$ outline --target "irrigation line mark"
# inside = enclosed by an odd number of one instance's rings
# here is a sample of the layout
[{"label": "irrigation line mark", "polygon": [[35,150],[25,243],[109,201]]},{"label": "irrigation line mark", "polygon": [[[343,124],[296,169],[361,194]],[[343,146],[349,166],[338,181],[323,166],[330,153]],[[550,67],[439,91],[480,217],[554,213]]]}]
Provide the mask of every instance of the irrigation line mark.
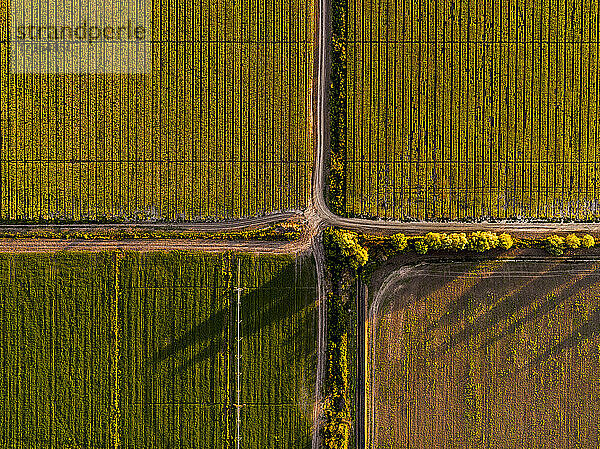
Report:
[{"label": "irrigation line mark", "polygon": [[240,260],[238,257],[237,270],[237,287],[235,290],[237,293],[236,324],[237,328],[236,347],[236,425],[236,449],[240,449],[240,444],[241,438],[240,434],[241,414],[240,393],[241,389],[240,376],[240,344],[241,340],[240,331],[240,325],[241,321],[240,317],[241,295],[243,288],[240,287],[240,273],[241,267]]},{"label": "irrigation line mark", "polygon": [[[55,417],[57,404],[56,397],[56,379],[54,374],[56,373],[56,366],[55,362],[56,356],[56,330],[55,312],[56,304],[56,293],[53,291],[51,302],[51,328],[52,350],[52,371],[53,375],[51,376],[52,394],[53,401],[51,410],[52,412],[52,423],[56,423]],[[55,264],[55,260],[52,260],[52,262],[49,266],[51,283],[50,285],[56,285],[54,276],[56,275]],[[56,433],[53,425],[51,428],[51,435],[50,437],[51,443],[55,443]]]}]

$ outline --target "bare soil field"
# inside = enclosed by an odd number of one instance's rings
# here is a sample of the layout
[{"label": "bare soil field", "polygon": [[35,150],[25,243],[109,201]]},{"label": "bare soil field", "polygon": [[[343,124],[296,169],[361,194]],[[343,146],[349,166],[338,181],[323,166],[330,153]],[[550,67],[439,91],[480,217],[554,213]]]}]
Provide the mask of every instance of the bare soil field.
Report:
[{"label": "bare soil field", "polygon": [[572,262],[561,260],[536,261],[493,260],[461,263],[434,263],[406,269],[390,276],[375,295],[370,310],[367,335],[367,447],[388,448],[465,448],[476,447],[507,448],[562,448],[599,446],[600,401],[599,338],[600,320],[600,261]]}]

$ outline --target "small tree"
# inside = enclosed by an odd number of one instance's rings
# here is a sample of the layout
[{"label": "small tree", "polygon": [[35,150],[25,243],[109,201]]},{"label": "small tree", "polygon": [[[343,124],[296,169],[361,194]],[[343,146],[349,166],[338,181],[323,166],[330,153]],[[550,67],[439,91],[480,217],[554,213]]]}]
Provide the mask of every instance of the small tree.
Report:
[{"label": "small tree", "polygon": [[428,246],[424,238],[421,237],[416,239],[413,242],[414,248],[417,253],[420,254],[425,255],[428,251]]},{"label": "small tree", "polygon": [[356,233],[349,231],[344,231],[336,229],[331,232],[331,236],[336,245],[341,256],[347,260],[354,269],[358,269],[360,266],[364,266],[368,261],[368,253],[367,249],[361,246],[358,241],[358,237]]},{"label": "small tree", "polygon": [[594,237],[589,234],[585,234],[581,239],[581,246],[583,246],[585,248],[589,248],[593,247],[595,243],[594,238]]},{"label": "small tree", "polygon": [[468,243],[468,241],[467,237],[465,233],[452,233],[449,235],[450,243],[450,248],[455,251],[459,251],[463,250],[467,247]]},{"label": "small tree", "polygon": [[498,246],[499,241],[498,236],[494,233],[483,231],[476,231],[471,234],[469,238],[469,249],[479,252],[483,252],[494,248]]},{"label": "small tree", "polygon": [[396,251],[400,252],[405,250],[408,244],[408,240],[406,236],[402,233],[398,233],[391,236],[392,245]]},{"label": "small tree", "polygon": [[441,249],[443,246],[442,239],[446,237],[446,234],[436,233],[430,232],[425,235],[425,242],[430,249],[437,250]]},{"label": "small tree", "polygon": [[498,246],[506,250],[510,249],[514,244],[514,242],[512,238],[509,234],[505,233],[503,233],[498,236],[499,242],[498,241]]},{"label": "small tree", "polygon": [[577,235],[573,234],[569,234],[565,239],[565,243],[568,248],[572,248],[573,249],[579,248],[581,245],[581,240]]},{"label": "small tree", "polygon": [[548,252],[553,255],[558,256],[563,255],[565,248],[565,239],[560,236],[554,235],[547,238],[545,242],[545,247]]},{"label": "small tree", "polygon": [[441,241],[443,250],[444,249],[452,249],[453,247],[453,241],[451,235],[450,235],[443,233],[442,236]]}]

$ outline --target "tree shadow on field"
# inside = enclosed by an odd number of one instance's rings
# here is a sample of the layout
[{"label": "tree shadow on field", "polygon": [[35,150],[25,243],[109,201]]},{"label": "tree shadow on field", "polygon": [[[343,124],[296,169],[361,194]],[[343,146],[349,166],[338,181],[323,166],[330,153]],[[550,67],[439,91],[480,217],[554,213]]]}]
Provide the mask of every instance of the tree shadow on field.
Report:
[{"label": "tree shadow on field", "polygon": [[[477,272],[490,260],[463,261],[455,265],[448,262],[434,262],[427,266],[426,270],[408,274],[409,283],[403,279],[401,285],[396,287],[388,296],[396,294],[397,298],[389,302],[387,310],[400,310],[431,297],[433,295],[453,295],[453,288],[463,288],[463,278],[474,277],[473,285],[465,288],[455,300],[447,304],[443,313],[435,320],[424,326],[422,333],[426,335],[430,335],[441,328],[454,326],[462,320],[464,316],[474,304],[481,300],[482,294],[493,290],[480,284],[502,277],[502,271],[507,269],[506,263],[501,263],[497,266],[489,268],[485,276],[478,279]],[[439,271],[434,272],[430,271],[439,266]],[[401,289],[406,288],[406,292]]]},{"label": "tree shadow on field", "polygon": [[[430,333],[438,328],[451,325],[458,321],[471,306],[474,298],[480,295],[482,290],[480,284],[484,280],[493,278],[499,275],[505,264],[501,264],[491,271],[487,276],[478,279],[457,298],[457,300],[449,304],[441,317],[435,322],[427,326],[426,333]],[[468,274],[472,276],[481,265],[470,264],[462,270],[460,270],[451,278],[451,282],[456,282],[456,280]],[[438,288],[439,291],[450,283],[446,282],[446,284]]]},{"label": "tree shadow on field", "polygon": [[[395,311],[405,309],[421,299],[426,298],[438,291],[442,290],[448,283],[458,276],[462,276],[470,272],[478,264],[474,263],[463,263],[459,268],[451,266],[452,270],[449,274],[447,269],[450,265],[446,263],[436,263],[434,262],[412,272],[408,272],[405,276],[395,280],[391,287],[387,287],[390,291],[385,295],[388,297],[393,297],[393,299],[385,301],[384,306],[379,313],[381,314],[391,311]],[[440,272],[433,276],[428,276],[432,268],[440,267]],[[428,331],[437,326],[437,322],[428,326]],[[462,307],[459,303],[453,306],[459,309]]]},{"label": "tree shadow on field", "polygon": [[[479,350],[484,350],[504,338],[514,333],[523,326],[550,313],[563,302],[571,298],[579,292],[590,287],[598,282],[600,273],[599,269],[591,270],[579,279],[568,285],[568,273],[554,271],[557,276],[544,276],[545,274],[556,270],[556,266],[549,266],[545,271],[536,276],[532,274],[532,279],[522,282],[488,310],[476,316],[471,322],[467,322],[459,331],[449,336],[449,338],[434,349],[430,357],[439,357],[444,355],[460,344],[494,329],[497,325],[530,306],[533,310],[515,321],[497,335],[486,339],[478,346]],[[447,322],[450,327],[458,327],[460,314],[454,314],[454,319]],[[478,283],[472,287],[474,291],[479,290],[479,296],[486,291],[485,285]],[[460,299],[456,301],[468,302]],[[473,298],[477,300],[476,294]]]},{"label": "tree shadow on field", "polygon": [[532,321],[547,315],[555,309],[561,304],[581,290],[588,288],[598,281],[598,277],[600,274],[600,270],[595,270],[573,284],[557,295],[548,294],[547,299],[541,303],[539,307],[517,320],[496,336],[488,339],[481,344],[481,349],[486,349],[508,335],[515,333],[521,327]]},{"label": "tree shadow on field", "polygon": [[[240,331],[242,339],[253,336],[262,330],[299,314],[316,301],[316,286],[311,299],[306,299],[306,286],[300,284],[303,278],[293,262],[284,266],[282,270],[269,281],[259,286],[244,290],[241,296],[241,305],[240,312],[241,318]],[[197,363],[214,357],[216,353],[227,350],[227,347],[235,348],[236,318],[237,297],[235,291],[230,291],[229,308],[217,311],[208,318],[192,327],[163,347],[155,351],[151,358],[147,361],[148,365],[155,366],[168,359],[179,356],[191,347],[203,345],[204,349],[199,349],[175,368],[180,373],[189,369]],[[308,339],[308,335],[303,335],[307,330],[305,326],[300,326],[294,332],[286,335],[286,342],[295,342],[297,336],[302,342]],[[315,350],[305,345],[294,345],[297,355],[304,355]],[[229,329],[229,340],[223,338],[223,331]],[[311,268],[312,264],[308,264],[299,270],[303,271]],[[298,277],[297,292],[294,291],[294,282]],[[232,287],[236,288],[235,278]]]},{"label": "tree shadow on field", "polygon": [[[450,295],[450,300],[440,317],[416,332],[424,339],[431,342],[436,332],[443,337],[428,349],[427,358],[434,359],[444,356],[459,345],[479,336],[484,337],[476,349],[484,350],[528,324],[548,315],[561,304],[583,291],[600,282],[600,267],[573,261],[550,260],[541,262],[537,261],[501,262],[498,266],[492,267],[480,278],[474,280],[473,284],[456,294],[454,283],[458,279],[467,275],[475,275],[481,266],[476,262],[464,262],[457,267],[441,261],[442,267],[436,268],[434,264],[429,266],[434,272],[422,271],[409,274],[385,295],[392,298],[382,312],[400,310],[423,301],[433,294]],[[501,323],[506,323],[506,327],[492,334]],[[566,339],[571,343],[576,336],[571,336]],[[588,332],[592,324],[582,330]],[[518,314],[524,314],[519,318],[514,317]]]},{"label": "tree shadow on field", "polygon": [[588,320],[580,326],[563,340],[547,349],[542,353],[527,363],[516,372],[521,372],[538,366],[545,361],[579,345],[582,342],[600,333],[600,306],[593,311],[593,312]]},{"label": "tree shadow on field", "polygon": [[[284,403],[294,408],[288,420],[293,419],[295,424],[281,430],[281,440],[300,448],[309,447],[311,441],[290,432],[294,425],[310,429],[316,377],[317,312],[316,308],[317,294],[315,269],[311,259],[292,260],[283,264],[266,267],[263,278],[259,258],[249,264],[245,256],[241,256],[242,277],[240,301],[240,316],[242,387],[241,403],[267,407],[271,404]],[[211,301],[215,294],[220,294],[219,300],[224,306],[201,318],[148,355],[144,363],[147,374],[152,378],[160,371],[178,382],[190,375],[192,379],[202,376],[209,394],[228,383],[225,395],[220,397],[221,416],[235,428],[236,378],[237,257],[233,257],[231,265],[233,276],[227,291],[214,292],[202,301]],[[269,435],[265,435],[260,429],[251,427],[252,433],[268,447]],[[156,422],[150,411],[151,407],[147,407],[146,426],[156,427]],[[201,395],[196,400],[210,402],[210,396]],[[143,400],[150,404],[149,397],[155,393],[150,391]],[[312,387],[304,397],[305,386]],[[304,413],[304,406],[309,408],[309,414]],[[269,281],[260,283],[261,278]],[[162,382],[158,378],[152,382]],[[250,366],[252,375],[247,372]]]}]

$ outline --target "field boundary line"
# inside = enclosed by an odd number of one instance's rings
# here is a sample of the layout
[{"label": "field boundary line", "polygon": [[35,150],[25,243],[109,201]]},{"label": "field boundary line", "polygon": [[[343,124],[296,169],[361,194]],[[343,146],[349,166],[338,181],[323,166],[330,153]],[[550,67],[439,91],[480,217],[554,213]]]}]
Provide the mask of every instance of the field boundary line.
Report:
[{"label": "field boundary line", "polygon": [[534,222],[524,222],[501,220],[472,222],[458,221],[402,221],[361,218],[348,218],[336,215],[330,210],[324,195],[326,183],[326,158],[329,154],[328,102],[330,85],[331,38],[329,0],[318,0],[317,29],[317,37],[315,45],[315,66],[316,70],[315,81],[316,86],[313,112],[315,116],[313,121],[315,141],[315,152],[311,186],[311,203],[305,214],[310,221],[312,220],[319,229],[329,226],[333,226],[356,231],[387,234],[402,232],[408,235],[417,235],[429,232],[472,232],[476,231],[509,232],[517,236],[526,235],[548,235],[553,233],[578,232],[600,233],[600,222],[558,222],[538,220]]},{"label": "field boundary line", "polygon": [[119,368],[120,358],[120,342],[121,336],[119,318],[120,298],[121,294],[120,287],[120,262],[123,256],[121,252],[117,251],[113,253],[113,260],[115,273],[114,288],[114,296],[111,302],[112,315],[111,320],[113,337],[112,354],[113,358],[111,372],[112,370],[113,380],[111,387],[112,392],[111,409],[111,435],[112,447],[115,449],[120,449],[121,445],[121,431],[120,424],[121,420],[120,399],[120,372]]},{"label": "field boundary line", "polygon": [[317,235],[313,240],[312,246],[312,250],[316,268],[317,280],[317,302],[318,314],[317,347],[317,360],[315,388],[315,403],[313,413],[313,427],[312,444],[311,449],[319,449],[321,441],[321,435],[320,431],[323,405],[322,389],[324,380],[326,375],[326,369],[327,345],[326,341],[327,325],[327,300],[324,268],[325,270],[325,258],[321,235]]},{"label": "field boundary line", "polygon": [[241,419],[241,412],[240,395],[241,391],[240,374],[240,341],[241,343],[240,327],[241,319],[240,315],[241,303],[241,293],[243,289],[240,285],[241,269],[241,261],[238,257],[237,262],[237,286],[235,290],[237,295],[236,320],[236,399],[236,449],[240,449],[241,437],[240,433]]}]

